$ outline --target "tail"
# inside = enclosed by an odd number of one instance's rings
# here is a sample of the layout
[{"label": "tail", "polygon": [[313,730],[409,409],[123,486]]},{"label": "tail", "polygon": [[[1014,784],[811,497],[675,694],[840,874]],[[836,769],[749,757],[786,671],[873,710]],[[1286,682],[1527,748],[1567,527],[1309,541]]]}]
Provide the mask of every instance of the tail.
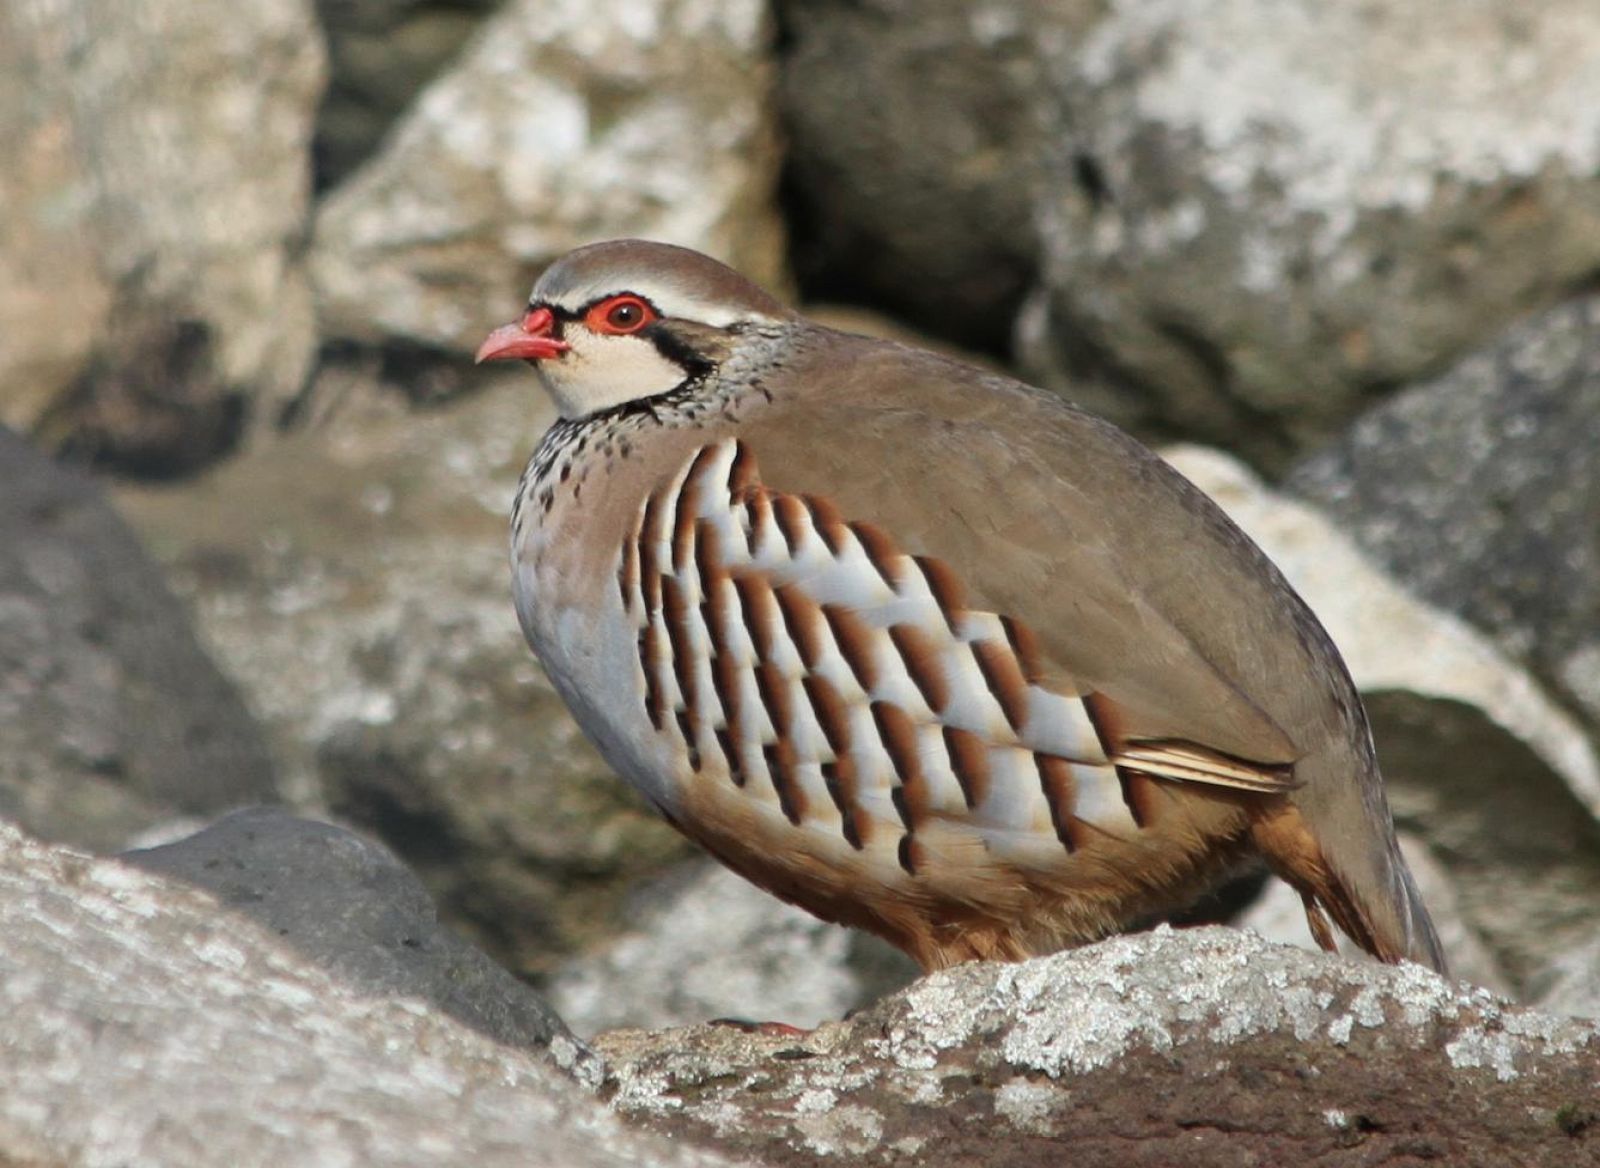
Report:
[{"label": "tail", "polygon": [[[1274,871],[1301,894],[1313,936],[1324,950],[1336,949],[1328,917],[1363,950],[1389,964],[1409,959],[1448,977],[1448,967],[1440,941],[1408,867],[1399,849],[1370,741],[1352,755],[1345,749],[1304,758],[1296,767],[1296,777],[1304,781],[1296,791],[1263,804],[1253,817],[1252,838]],[[1350,773],[1350,763],[1357,763],[1355,776]]]}]

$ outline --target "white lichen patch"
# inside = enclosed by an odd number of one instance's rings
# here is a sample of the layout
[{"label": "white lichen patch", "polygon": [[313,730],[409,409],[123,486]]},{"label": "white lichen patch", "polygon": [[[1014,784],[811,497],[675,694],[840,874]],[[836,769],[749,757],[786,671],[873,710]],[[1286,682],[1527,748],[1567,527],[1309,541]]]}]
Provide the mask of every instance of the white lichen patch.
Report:
[{"label": "white lichen patch", "polygon": [[684,1106],[683,1099],[671,1091],[672,1081],[668,1075],[659,1071],[629,1066],[619,1067],[616,1076],[616,1092],[612,1101],[614,1107],[623,1112],[662,1114],[680,1111]]},{"label": "white lichen patch", "polygon": [[800,1115],[825,1113],[832,1110],[837,1102],[837,1094],[829,1089],[809,1089],[802,1092],[794,1105],[795,1112]]},{"label": "white lichen patch", "polygon": [[873,1150],[881,1144],[883,1132],[883,1120],[877,1113],[862,1106],[847,1105],[830,1108],[824,1112],[798,1117],[794,1122],[795,1129],[801,1135],[804,1146],[818,1156],[860,1156]]},{"label": "white lichen patch", "polygon": [[743,1107],[730,1100],[720,1100],[709,1103],[698,1108],[695,1113],[697,1118],[706,1123],[719,1137],[728,1137],[744,1130],[748,1122],[748,1117]]},{"label": "white lichen patch", "polygon": [[1050,1135],[1055,1129],[1051,1120],[1053,1112],[1068,1105],[1070,1094],[1050,1084],[1040,1084],[1020,1077],[998,1086],[994,1095],[994,1112],[1018,1130],[1037,1135]]}]

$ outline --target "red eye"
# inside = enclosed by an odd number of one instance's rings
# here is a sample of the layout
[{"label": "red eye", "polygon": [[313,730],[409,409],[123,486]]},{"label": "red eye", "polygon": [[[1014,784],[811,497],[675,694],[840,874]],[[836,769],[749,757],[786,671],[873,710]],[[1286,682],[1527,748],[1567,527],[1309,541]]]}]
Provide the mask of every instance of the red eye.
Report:
[{"label": "red eye", "polygon": [[634,333],[660,318],[645,300],[632,294],[624,294],[608,298],[593,305],[585,315],[585,323],[592,331],[614,335]]}]

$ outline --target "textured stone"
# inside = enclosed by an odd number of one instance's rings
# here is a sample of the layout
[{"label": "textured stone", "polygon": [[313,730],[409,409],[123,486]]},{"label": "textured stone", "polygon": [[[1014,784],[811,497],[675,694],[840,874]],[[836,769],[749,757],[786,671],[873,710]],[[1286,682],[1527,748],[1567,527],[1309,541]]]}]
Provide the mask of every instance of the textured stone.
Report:
[{"label": "textured stone", "polygon": [[1316,501],[1413,591],[1478,626],[1584,714],[1594,731],[1600,732],[1600,351],[1600,298],[1590,295],[1531,318],[1439,378],[1409,389],[1366,414],[1343,438],[1304,462],[1289,480],[1291,488]]},{"label": "textured stone", "polygon": [[770,1164],[1030,1165],[1063,1162],[1087,1166],[1331,1163],[1506,1163],[1563,1166],[1593,1159],[1600,1133],[1592,1086],[1600,1070],[1600,1037],[1594,1025],[1513,1007],[1483,991],[1454,987],[1421,968],[1358,963],[1278,945],[1230,929],[1162,930],[1015,965],[966,965],[925,978],[871,1010],[800,1038],[741,1034],[714,1027],[667,1033],[615,1032],[600,1039],[613,1106],[661,1131],[718,1144]]},{"label": "textured stone", "polygon": [[1600,887],[1600,832],[1593,815],[1600,806],[1600,767],[1581,727],[1546,695],[1537,683],[1464,622],[1412,597],[1357,550],[1354,543],[1308,505],[1265,490],[1239,464],[1211,450],[1184,448],[1166,452],[1175,465],[1211,495],[1266,550],[1323,621],[1345,658],[1367,706],[1397,822],[1426,841],[1455,886],[1463,918],[1487,944],[1517,992],[1523,992],[1544,964],[1589,936]]},{"label": "textured stone", "polygon": [[460,49],[485,16],[498,7],[497,0],[316,0],[316,8],[329,45],[329,88],[318,115],[314,151],[318,188],[334,186],[371,154],[418,93]]},{"label": "textured stone", "polygon": [[1335,434],[1378,393],[1439,368],[1583,280],[1600,265],[1600,13],[1588,0],[1439,6],[1422,0],[1327,5],[1316,0],[1085,0],[1071,3],[794,0],[781,6],[788,38],[782,89],[802,204],[801,265],[828,294],[854,287],[944,330],[968,322],[987,336],[1033,280],[1016,328],[1017,352],[1028,372],[1100,413],[1152,435],[1189,435],[1237,449],[1271,468]]},{"label": "textured stone", "polygon": [[524,459],[551,416],[549,404],[523,371],[513,371],[446,410],[419,412],[357,371],[329,369],[317,397],[343,405],[316,426],[238,458],[197,484],[175,489],[124,488],[120,501],[191,605],[217,659],[245,693],[271,733],[294,805],[313,814],[330,813],[381,838],[421,874],[446,919],[519,973],[542,972],[617,928],[617,905],[628,886],[688,853],[688,846],[636,800],[583,739],[523,642],[510,599],[506,549],[508,505]]},{"label": "textured stone", "polygon": [[280,809],[258,808],[237,812],[184,839],[123,854],[124,862],[204,888],[231,909],[252,918],[341,983],[370,996],[419,1000],[500,1042],[529,1049],[560,1048],[567,1065],[590,1080],[599,1075],[598,1063],[579,1047],[560,1018],[533,990],[438,923],[432,902],[417,877],[383,846],[334,825],[298,818]]},{"label": "textured stone", "polygon": [[311,263],[328,332],[368,343],[391,339],[470,352],[489,328],[513,316],[538,270],[577,244],[611,236],[638,235],[684,244],[716,255],[766,283],[780,278],[783,242],[772,198],[779,156],[768,103],[767,22],[759,0],[652,0],[624,5],[597,5],[580,0],[513,0],[489,21],[454,66],[427,88],[376,157],[328,197],[317,218]]},{"label": "textured stone", "polygon": [[296,260],[309,203],[307,150],[323,75],[321,44],[305,0],[272,0],[233,9],[187,0],[157,0],[132,6],[107,0],[15,0],[0,8],[0,154],[8,160],[0,177],[0,420],[129,470],[166,475],[204,463],[237,443],[252,413],[266,417],[301,390],[316,345],[309,289]]},{"label": "textured stone", "polygon": [[1543,970],[1540,980],[1531,988],[1530,997],[1533,1003],[1546,1012],[1600,1019],[1600,930],[1585,943],[1573,948],[1559,957]]},{"label": "textured stone", "polygon": [[583,1036],[618,1027],[659,1027],[689,1025],[720,1017],[807,1027],[836,1019],[911,980],[919,971],[908,959],[876,938],[829,924],[777,900],[721,866],[698,862],[650,883],[633,897],[623,932],[599,952],[572,960],[549,981],[550,999],[569,1024]]},{"label": "textured stone", "polygon": [[267,742],[243,704],[198,643],[188,614],[162,581],[160,572],[92,479],[56,463],[0,427],[0,813],[42,835],[99,850],[124,848],[133,836],[181,814],[214,814],[238,805],[272,799],[276,782]]},{"label": "textured stone", "polygon": [[552,1062],[551,1057],[499,1044],[417,1002],[373,996],[326,973],[258,923],[228,912],[200,891],[127,866],[44,846],[0,822],[0,1056],[0,1164],[101,1168],[225,1164],[246,1168],[299,1164],[542,1166],[580,1168],[635,1164],[712,1168],[726,1159],[627,1130]]},{"label": "textured stone", "polygon": [[1019,302],[1038,277],[1039,257],[1034,219],[1039,161],[1048,151],[1040,105],[1045,89],[1041,59],[1029,33],[1037,24],[1087,29],[1100,5],[1074,1],[1049,5],[973,4],[963,0],[784,0],[777,5],[785,33],[779,92],[789,146],[789,185],[795,198],[796,271],[808,293],[896,311],[942,338],[994,352],[1006,348]]}]

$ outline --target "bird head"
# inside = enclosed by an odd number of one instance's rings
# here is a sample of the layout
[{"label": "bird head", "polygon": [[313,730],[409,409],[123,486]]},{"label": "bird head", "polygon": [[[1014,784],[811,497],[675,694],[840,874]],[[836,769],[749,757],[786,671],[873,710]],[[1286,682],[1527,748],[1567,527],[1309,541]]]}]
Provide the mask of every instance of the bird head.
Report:
[{"label": "bird head", "polygon": [[671,394],[714,372],[731,350],[741,332],[753,325],[782,323],[792,317],[772,296],[725,265],[686,248],[640,240],[618,240],[586,246],[564,256],[539,276],[521,320],[494,330],[476,352],[477,362],[523,358],[533,364],[564,418],[575,419],[628,403]]}]

